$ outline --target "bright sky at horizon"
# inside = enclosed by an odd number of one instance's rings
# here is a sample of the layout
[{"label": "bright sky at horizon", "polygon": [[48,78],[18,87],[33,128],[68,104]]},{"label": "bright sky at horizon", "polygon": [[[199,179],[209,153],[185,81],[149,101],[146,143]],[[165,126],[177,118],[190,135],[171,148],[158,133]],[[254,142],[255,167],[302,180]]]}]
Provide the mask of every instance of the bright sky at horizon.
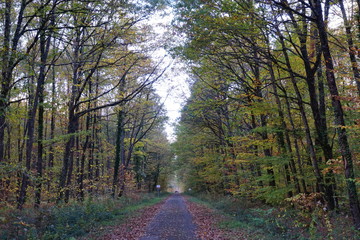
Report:
[{"label": "bright sky at horizon", "polygon": [[[173,59],[164,47],[157,48],[152,56],[158,61],[163,58],[164,66],[169,65],[169,66],[161,80],[155,84],[155,88],[164,103],[169,119],[165,127],[169,141],[174,143],[175,139],[174,131],[175,125],[180,116],[180,112],[183,105],[190,94],[189,87],[187,83],[188,77],[186,73],[186,66],[178,59]],[[174,36],[168,29],[174,16],[169,8],[153,15],[148,22],[153,28],[156,35],[155,37],[155,41],[160,43],[160,45],[165,44],[169,41],[175,41]]]}]

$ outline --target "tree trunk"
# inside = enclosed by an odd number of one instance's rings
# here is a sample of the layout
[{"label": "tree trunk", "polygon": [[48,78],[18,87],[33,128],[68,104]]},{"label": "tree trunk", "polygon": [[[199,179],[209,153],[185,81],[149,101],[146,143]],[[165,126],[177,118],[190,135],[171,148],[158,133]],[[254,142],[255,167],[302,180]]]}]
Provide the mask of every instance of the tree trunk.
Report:
[{"label": "tree trunk", "polygon": [[319,33],[324,59],[326,67],[326,77],[331,97],[335,121],[337,128],[339,146],[340,148],[342,157],[344,162],[345,174],[349,199],[350,210],[353,218],[354,224],[356,229],[360,230],[360,211],[359,202],[357,194],[352,156],[349,145],[346,132],[344,115],[342,106],[340,100],[335,77],[334,71],[334,67],[330,49],[327,35],[327,31],[322,16],[322,9],[321,2],[317,0],[314,3],[313,8],[316,18],[316,22]]},{"label": "tree trunk", "polygon": [[323,182],[323,178],[319,168],[318,160],[317,159],[314,145],[311,136],[310,126],[309,125],[306,114],[303,104],[302,96],[298,87],[296,81],[295,77],[293,73],[289,57],[287,52],[286,49],[283,37],[278,29],[277,28],[280,41],[285,59],[286,65],[288,69],[290,75],[290,79],[294,88],[297,98],[297,100],[302,120],[303,123],[305,128],[306,140],[310,157],[312,164],[315,176],[317,181],[316,184],[321,192],[324,192]]},{"label": "tree trunk", "polygon": [[64,192],[65,194],[65,202],[68,201],[69,195],[69,187],[71,182],[72,172],[74,153],[75,138],[74,134],[78,131],[79,125],[79,120],[76,115],[75,117],[74,110],[70,107],[68,128],[67,133],[69,135],[69,139],[66,143],[65,149],[64,152],[63,164],[62,169],[60,174],[58,194],[58,201],[63,200],[64,198]]},{"label": "tree trunk", "polygon": [[[355,1],[357,2],[357,10],[356,14],[357,26],[357,38],[359,43],[360,41],[360,0]],[[360,55],[359,46],[357,46],[358,56],[360,59]]]},{"label": "tree trunk", "polygon": [[[76,113],[77,107],[77,102],[80,95],[80,68],[81,67],[80,60],[81,48],[80,44],[81,40],[81,29],[76,27],[75,33],[75,37],[73,41],[73,51],[72,74],[71,93],[70,100],[68,104],[68,127],[67,132],[69,139],[66,143],[64,154],[62,170],[60,175],[59,188],[58,201],[63,200],[68,201],[70,196],[70,186],[72,178],[73,165],[74,157],[75,135],[79,129],[79,117]],[[78,21],[76,14],[73,18],[74,18],[74,24],[77,25]]]},{"label": "tree trunk", "polygon": [[[260,78],[260,68],[258,64],[255,64],[254,69],[254,81],[256,85],[255,89],[254,90],[254,95],[258,97],[259,101],[263,101],[263,95],[261,90],[261,86],[262,84]],[[264,141],[268,140],[268,134],[266,129],[267,123],[265,114],[260,114],[260,122],[261,126],[263,129],[261,133],[261,137]],[[268,183],[270,187],[275,187],[276,185],[274,171],[272,164],[273,163],[269,163],[267,167],[267,172],[270,177],[270,179]],[[270,157],[272,156],[271,152],[269,148],[265,148],[264,150],[263,148],[264,156],[266,157]],[[256,49],[254,49],[254,58],[258,60],[258,54]]]},{"label": "tree trunk", "polygon": [[[42,142],[43,140],[44,118],[43,120],[44,112],[44,89],[46,73],[46,66],[50,43],[50,37],[46,38],[46,29],[41,29],[40,40],[40,61],[39,76],[37,82],[37,86],[34,98],[32,104],[30,103],[29,107],[28,118],[26,128],[27,132],[26,153],[26,172],[23,173],[19,196],[18,201],[18,209],[22,209],[23,205],[25,202],[27,192],[27,188],[29,183],[29,178],[31,163],[33,149],[34,137],[34,132],[36,113],[39,105],[39,109],[38,144],[38,152],[37,171],[38,183],[36,183],[35,202],[35,207],[39,207],[41,195],[41,185],[43,157],[43,146]],[[49,20],[43,15],[40,28],[46,25],[46,22]]]},{"label": "tree trunk", "polygon": [[[44,92],[46,72],[46,66],[50,47],[51,39],[52,41],[51,35],[46,38],[46,33],[45,29],[41,32],[40,41],[40,45],[41,63],[39,73],[39,79],[40,79],[38,84],[40,84],[39,88],[38,99],[39,103],[38,122],[38,138],[37,142],[38,146],[38,156],[36,168],[37,172],[37,176],[38,182],[36,183],[35,196],[35,207],[37,208],[40,206],[41,198],[42,179],[43,173],[43,156],[44,148],[43,144],[44,136]],[[50,22],[50,26],[54,25],[53,12],[50,12],[52,21]],[[45,15],[43,18],[44,23],[41,25],[45,26],[48,20]]]},{"label": "tree trunk", "polygon": [[[255,172],[257,173],[255,173],[259,179],[260,177],[261,179],[262,175],[261,168],[259,163],[254,163],[254,167],[253,167]],[[256,120],[254,115],[251,111],[251,125],[252,129],[255,129],[257,127],[256,122]],[[258,147],[256,146],[252,146],[250,147],[254,149],[255,156],[257,157],[259,155],[258,152]],[[263,187],[264,185],[262,180],[258,181],[258,187]]]},{"label": "tree trunk", "polygon": [[[9,95],[12,87],[11,82],[12,84],[13,73],[15,66],[24,58],[25,54],[18,54],[17,52],[20,39],[26,32],[23,25],[24,13],[27,6],[32,1],[21,0],[20,7],[16,10],[17,15],[17,19],[12,19],[13,10],[13,0],[5,0],[5,8],[3,12],[4,16],[3,33],[3,44],[1,47],[1,61],[2,59],[1,68],[1,77],[0,106],[0,162],[4,161],[4,157],[5,143],[4,145],[5,138],[6,118],[9,101]],[[38,37],[35,37],[32,42],[27,51],[30,51],[37,41]],[[12,24],[12,22],[16,22],[16,24]],[[11,37],[12,30],[14,31]]]},{"label": "tree trunk", "polygon": [[[55,67],[53,64],[52,69],[52,79],[51,102],[51,106],[50,135],[50,140],[53,140],[55,136],[55,129],[56,125],[55,121],[56,109],[55,105],[56,101],[56,82],[55,71]],[[49,148],[48,153],[49,151],[48,160],[48,185],[47,187],[49,193],[51,189],[51,180],[53,177],[54,157],[54,151],[55,151],[53,142],[51,142]],[[55,39],[54,42],[53,46],[55,46]]]},{"label": "tree trunk", "polygon": [[[306,81],[308,89],[310,100],[310,106],[311,108],[317,135],[317,139],[322,149],[324,154],[325,162],[333,158],[332,150],[330,145],[328,141],[328,133],[326,123],[326,119],[325,115],[321,116],[322,113],[325,114],[324,112],[320,111],[317,93],[316,92],[315,77],[316,69],[319,67],[317,61],[321,56],[317,50],[313,46],[312,52],[309,54],[307,47],[308,24],[306,19],[303,20],[304,24],[302,30],[300,28],[291,11],[287,12],[292,20],[292,21],[297,33],[300,43],[300,48],[301,56],[303,60],[306,74]],[[334,189],[333,183],[327,179],[328,184],[321,183],[329,209],[335,209],[335,202],[333,189]],[[314,57],[314,53],[318,53],[316,55],[315,64],[312,65],[311,57],[312,59]],[[315,38],[317,37],[317,33],[314,29],[312,37]],[[310,46],[318,45],[313,38],[313,44]]]},{"label": "tree trunk", "polygon": [[349,24],[346,12],[344,5],[344,1],[343,0],[339,0],[339,3],[342,14],[345,27],[346,37],[348,45],[349,55],[350,60],[352,68],[353,74],[354,79],[357,87],[358,93],[359,97],[360,95],[360,74],[357,61],[356,58],[356,51],[353,40],[351,30],[351,25]]},{"label": "tree trunk", "polygon": [[[303,164],[300,153],[300,150],[298,142],[298,137],[296,133],[296,129],[291,112],[291,108],[289,100],[287,96],[287,94],[285,91],[285,97],[287,113],[291,127],[292,134],[294,139],[294,143],[296,155],[297,162],[300,176],[300,180],[302,188],[304,193],[307,193],[307,189],[306,184],[304,179]],[[290,142],[290,137],[288,141]],[[289,146],[291,145],[289,142]]]},{"label": "tree trunk", "polygon": [[0,97],[0,162],[4,161],[5,135],[6,119],[6,109],[8,106],[8,100],[10,89],[10,85],[12,77],[11,62],[10,40],[11,24],[11,18],[12,0],[5,0],[4,19],[3,35],[2,58],[1,86]]},{"label": "tree trunk", "polygon": [[[281,102],[279,97],[278,95],[274,72],[273,67],[271,63],[268,65],[271,78],[272,86],[274,93],[275,100],[277,105],[278,113],[281,123],[281,127],[280,125],[281,131],[277,132],[278,137],[278,141],[280,146],[281,151],[285,156],[289,153],[290,154],[289,159],[290,168],[293,175],[293,179],[295,184],[296,190],[299,194],[300,190],[299,182],[297,178],[297,172],[295,163],[293,157],[293,153],[290,139],[286,124]],[[288,172],[288,164],[285,164],[285,168],[286,178],[288,183],[290,182],[291,178]],[[288,194],[290,198],[293,194],[294,193],[290,192]],[[287,147],[286,149],[285,142],[285,138],[286,137],[287,143]]]},{"label": "tree trunk", "polygon": [[125,150],[124,147],[124,137],[125,139],[124,123],[125,113],[123,109],[120,109],[118,112],[117,130],[116,139],[116,149],[114,165],[113,183],[112,188],[112,197],[116,197],[116,186],[118,186],[119,177],[120,164],[122,165]]}]

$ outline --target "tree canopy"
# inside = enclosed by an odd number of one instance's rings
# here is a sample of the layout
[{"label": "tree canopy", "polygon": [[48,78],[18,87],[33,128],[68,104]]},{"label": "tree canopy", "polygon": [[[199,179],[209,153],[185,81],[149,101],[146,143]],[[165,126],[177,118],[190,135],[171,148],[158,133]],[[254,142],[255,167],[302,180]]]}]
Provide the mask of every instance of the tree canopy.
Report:
[{"label": "tree canopy", "polygon": [[177,130],[177,141],[175,146],[179,170],[183,175],[188,187],[196,191],[239,196],[262,200],[272,205],[288,201],[299,204],[300,198],[317,199],[329,209],[339,208],[345,201],[348,205],[356,227],[360,229],[360,214],[358,198],[358,178],[354,177],[358,170],[359,94],[358,57],[359,26],[358,22],[359,6],[341,1],[334,3],[326,1],[176,1],[176,17],[173,24],[178,31],[185,34],[183,43],[173,46],[173,51],[187,62],[192,81],[191,96],[185,104]]}]

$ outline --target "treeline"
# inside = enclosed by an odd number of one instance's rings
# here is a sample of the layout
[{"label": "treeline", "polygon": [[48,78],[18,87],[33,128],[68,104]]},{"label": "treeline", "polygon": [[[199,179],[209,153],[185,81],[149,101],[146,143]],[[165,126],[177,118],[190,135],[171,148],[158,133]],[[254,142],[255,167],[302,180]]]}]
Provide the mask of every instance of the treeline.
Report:
[{"label": "treeline", "polygon": [[127,188],[153,191],[157,184],[166,182],[164,171],[165,161],[169,158],[168,143],[162,126],[166,118],[160,98],[155,92],[153,84],[161,78],[166,68],[161,62],[155,62],[149,57],[155,46],[149,45],[152,29],[143,22],[156,10],[156,5],[145,2],[111,0],[107,1],[69,0],[5,0],[0,2],[1,77],[0,106],[0,195],[2,206],[15,206],[21,210],[26,203],[39,207],[41,203],[67,202],[71,199],[82,201],[88,196],[96,196],[102,194],[122,196]]},{"label": "treeline", "polygon": [[359,106],[360,84],[359,65],[360,15],[358,2],[340,0],[335,2],[318,0],[310,1],[239,1],[235,0],[199,1],[177,1],[175,28],[184,35],[182,45],[174,47],[174,52],[187,61],[192,74],[191,95],[183,109],[181,119],[177,129],[177,141],[175,147],[180,174],[193,191],[226,194],[262,200],[274,205],[288,201],[309,209],[319,204],[331,210],[344,208],[350,210],[356,229],[360,229],[360,212],[358,196],[359,179],[355,177],[359,170],[359,141],[360,125]]}]

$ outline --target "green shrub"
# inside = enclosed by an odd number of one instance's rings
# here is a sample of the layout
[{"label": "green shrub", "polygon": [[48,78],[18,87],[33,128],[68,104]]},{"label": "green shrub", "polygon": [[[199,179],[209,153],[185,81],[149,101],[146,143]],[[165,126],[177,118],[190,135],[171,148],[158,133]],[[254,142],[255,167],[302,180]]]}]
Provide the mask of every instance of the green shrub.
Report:
[{"label": "green shrub", "polygon": [[256,202],[252,202],[242,198],[237,198],[230,196],[217,196],[204,194],[198,196],[198,198],[193,197],[192,201],[203,203],[216,209],[228,215],[230,218],[225,221],[220,223],[220,227],[228,229],[240,228],[249,233],[249,236],[253,236],[253,239],[298,239],[299,235],[293,232],[291,226],[283,225],[287,222],[280,222],[275,208],[259,208]]},{"label": "green shrub", "polygon": [[26,209],[22,211],[14,210],[9,211],[1,218],[0,227],[0,239],[33,240],[37,240],[41,239],[46,240],[69,240],[86,234],[97,226],[104,224],[117,224],[117,219],[121,219],[125,216],[143,207],[157,203],[167,195],[163,193],[160,198],[156,197],[152,194],[145,194],[136,199],[124,197],[118,200],[110,199],[98,199],[97,201],[87,200],[82,203],[72,203],[67,205],[42,208],[37,210],[33,209]]},{"label": "green shrub", "polygon": [[54,209],[52,218],[50,221],[50,225],[47,227],[44,235],[53,239],[67,239],[73,237],[81,236],[89,232],[92,227],[96,224],[101,221],[109,220],[114,218],[114,215],[102,204],[91,203],[84,205],[75,205],[67,207]]}]

